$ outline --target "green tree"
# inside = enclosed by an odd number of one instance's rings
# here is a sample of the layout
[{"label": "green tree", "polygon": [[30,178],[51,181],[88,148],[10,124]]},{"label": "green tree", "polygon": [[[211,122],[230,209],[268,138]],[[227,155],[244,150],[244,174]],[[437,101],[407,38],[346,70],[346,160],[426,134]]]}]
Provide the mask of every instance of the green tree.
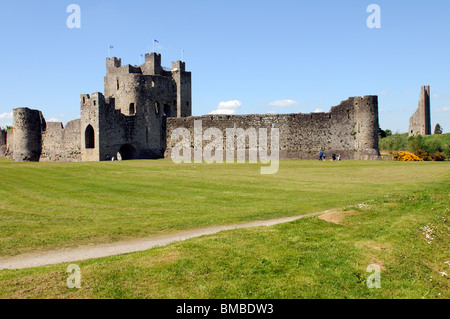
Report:
[{"label": "green tree", "polygon": [[386,128],[385,133],[387,137],[392,136],[392,131],[388,129],[387,130]]},{"label": "green tree", "polygon": [[379,127],[378,134],[379,138],[381,139],[387,137],[386,133],[385,132],[385,131],[380,128]]},{"label": "green tree", "polygon": [[435,127],[434,134],[443,134],[443,128],[441,127],[439,123],[437,123]]},{"label": "green tree", "polygon": [[410,152],[414,153],[418,151],[419,150],[423,150],[427,151],[427,148],[426,148],[424,139],[421,134],[417,136],[409,137],[408,142],[408,148]]}]

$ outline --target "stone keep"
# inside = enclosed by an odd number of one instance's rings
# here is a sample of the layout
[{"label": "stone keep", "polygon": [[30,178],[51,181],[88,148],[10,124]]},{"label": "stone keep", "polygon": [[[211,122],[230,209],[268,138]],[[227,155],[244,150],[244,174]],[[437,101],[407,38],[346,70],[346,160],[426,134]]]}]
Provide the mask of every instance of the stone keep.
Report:
[{"label": "stone keep", "polygon": [[410,119],[409,124],[409,136],[426,135],[431,135],[431,127],[430,104],[430,86],[422,86],[421,91],[418,108],[415,112]]},{"label": "stone keep", "polygon": [[129,159],[162,158],[165,150],[165,135],[166,119],[172,117],[182,117],[191,116],[191,73],[185,71],[185,63],[180,61],[172,62],[172,69],[164,69],[161,65],[161,55],[153,53],[145,55],[145,62],[142,66],[121,65],[121,59],[114,58],[108,59],[106,65],[107,73],[104,79],[104,95],[100,93],[95,93],[91,95],[81,95],[81,155],[82,161],[102,161],[119,153],[122,159]]}]

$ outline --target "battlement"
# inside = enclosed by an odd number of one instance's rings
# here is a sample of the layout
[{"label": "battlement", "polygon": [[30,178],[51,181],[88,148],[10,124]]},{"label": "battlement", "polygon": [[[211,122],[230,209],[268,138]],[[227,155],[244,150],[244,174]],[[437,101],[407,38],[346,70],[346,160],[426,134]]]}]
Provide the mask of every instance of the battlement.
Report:
[{"label": "battlement", "polygon": [[122,60],[115,57],[111,57],[113,58],[108,58],[106,59],[107,63],[107,70],[115,68],[120,68],[122,65]]},{"label": "battlement", "polygon": [[172,71],[176,71],[185,72],[185,62],[179,61],[175,61],[177,62],[172,62]]},{"label": "battlement", "polygon": [[98,106],[106,101],[102,93],[98,92],[96,92],[91,95],[87,94],[81,94],[80,97],[80,103],[82,107],[85,106]]},{"label": "battlement", "polygon": [[133,66],[129,64],[122,67],[122,60],[115,57],[109,58],[106,59],[106,63],[107,75],[113,75],[117,76],[127,74],[157,75],[162,76],[171,77],[174,70],[177,72],[186,72],[186,67],[185,62],[180,61],[172,62],[171,65],[171,69],[166,69],[162,67],[161,60],[161,54],[153,53],[149,54],[145,54],[145,60],[143,64],[139,66]]}]

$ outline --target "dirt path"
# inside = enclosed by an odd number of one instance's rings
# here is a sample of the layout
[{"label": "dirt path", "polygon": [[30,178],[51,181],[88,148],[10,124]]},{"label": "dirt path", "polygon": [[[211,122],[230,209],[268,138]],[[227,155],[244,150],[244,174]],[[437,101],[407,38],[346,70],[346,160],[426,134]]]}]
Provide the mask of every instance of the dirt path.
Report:
[{"label": "dirt path", "polygon": [[79,261],[90,259],[106,257],[135,252],[148,250],[152,248],[164,246],[172,243],[206,235],[214,234],[222,231],[254,227],[269,226],[285,223],[297,220],[302,218],[319,215],[329,211],[303,215],[294,217],[282,218],[270,220],[223,226],[216,226],[200,229],[182,231],[174,234],[159,236],[151,238],[93,246],[88,246],[71,249],[64,249],[45,252],[37,254],[26,254],[8,258],[0,258],[0,270],[7,269],[21,269]]}]

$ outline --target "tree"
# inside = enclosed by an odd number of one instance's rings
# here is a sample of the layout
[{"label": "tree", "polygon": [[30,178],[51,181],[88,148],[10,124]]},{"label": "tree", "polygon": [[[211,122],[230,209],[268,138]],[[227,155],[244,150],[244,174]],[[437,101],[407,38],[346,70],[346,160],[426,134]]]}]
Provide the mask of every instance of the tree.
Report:
[{"label": "tree", "polygon": [[392,136],[392,131],[388,129],[387,130],[386,128],[385,133],[387,137]]},{"label": "tree", "polygon": [[434,134],[438,134],[438,135],[443,133],[443,129],[438,122],[435,127]]},{"label": "tree", "polygon": [[409,137],[408,140],[408,146],[409,150],[413,153],[417,152],[419,150],[424,150],[426,151],[425,141],[421,134],[417,136]]}]

